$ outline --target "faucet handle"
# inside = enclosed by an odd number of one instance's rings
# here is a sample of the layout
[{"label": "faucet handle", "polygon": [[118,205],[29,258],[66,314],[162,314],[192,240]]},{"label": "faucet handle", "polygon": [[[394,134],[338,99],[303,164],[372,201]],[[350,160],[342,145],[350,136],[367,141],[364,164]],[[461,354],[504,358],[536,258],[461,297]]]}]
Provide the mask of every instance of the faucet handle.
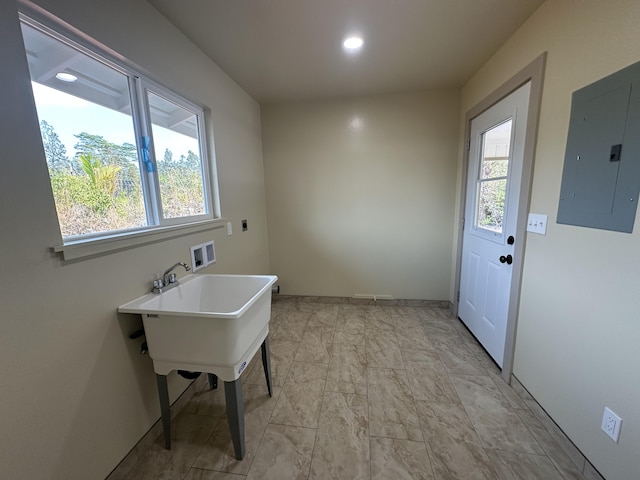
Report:
[{"label": "faucet handle", "polygon": [[171,273],[169,276],[169,284],[172,284],[176,282],[177,281],[177,277],[175,273]]},{"label": "faucet handle", "polygon": [[164,286],[163,281],[162,279],[155,279],[153,282],[153,287],[158,289],[163,287]]}]

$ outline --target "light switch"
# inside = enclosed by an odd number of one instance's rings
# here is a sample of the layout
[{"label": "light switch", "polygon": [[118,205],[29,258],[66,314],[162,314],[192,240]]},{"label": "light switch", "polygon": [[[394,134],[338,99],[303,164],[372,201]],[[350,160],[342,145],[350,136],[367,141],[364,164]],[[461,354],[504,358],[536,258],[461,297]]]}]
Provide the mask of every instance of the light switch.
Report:
[{"label": "light switch", "polygon": [[228,236],[232,236],[233,232],[232,228],[232,224],[231,222],[227,222],[226,226],[227,228],[227,234]]},{"label": "light switch", "polygon": [[547,223],[548,216],[543,214],[535,214],[531,213],[528,215],[527,232],[537,233],[542,235],[546,235]]}]

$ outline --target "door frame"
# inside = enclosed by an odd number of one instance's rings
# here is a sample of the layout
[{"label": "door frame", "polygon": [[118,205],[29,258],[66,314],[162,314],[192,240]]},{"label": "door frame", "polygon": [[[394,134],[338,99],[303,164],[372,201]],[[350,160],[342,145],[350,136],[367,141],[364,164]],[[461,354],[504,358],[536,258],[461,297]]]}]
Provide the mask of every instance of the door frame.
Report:
[{"label": "door frame", "polygon": [[514,256],[508,312],[502,375],[505,382],[510,383],[513,370],[518,313],[526,237],[527,214],[529,209],[533,167],[537,137],[545,67],[547,53],[544,52],[467,112],[465,116],[463,144],[463,166],[461,174],[460,205],[458,215],[456,264],[455,271],[453,313],[457,318],[459,307],[459,296],[461,277],[463,235],[467,188],[466,189],[469,166],[469,151],[467,147],[470,136],[471,121],[476,117],[528,82],[531,82],[531,87],[524,148],[522,178],[517,215],[516,238],[521,239],[514,244]]}]

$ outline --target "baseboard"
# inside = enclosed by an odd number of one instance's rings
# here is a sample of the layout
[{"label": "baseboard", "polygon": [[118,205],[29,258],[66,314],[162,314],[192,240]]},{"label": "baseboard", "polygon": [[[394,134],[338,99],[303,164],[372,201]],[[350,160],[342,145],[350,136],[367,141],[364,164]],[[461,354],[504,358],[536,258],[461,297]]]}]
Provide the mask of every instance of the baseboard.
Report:
[{"label": "baseboard", "polygon": [[274,295],[272,301],[275,303],[279,301],[296,301],[302,303],[329,304],[350,305],[392,306],[420,307],[431,308],[442,308],[446,309],[450,308],[451,303],[447,300],[402,299],[384,299],[368,298],[350,297],[328,296],[289,295]]},{"label": "baseboard", "polygon": [[604,478],[564,432],[546,412],[543,408],[537,401],[520,382],[515,375],[511,375],[511,386],[528,407],[533,414],[571,460],[579,471],[581,472],[585,480],[605,480]]}]

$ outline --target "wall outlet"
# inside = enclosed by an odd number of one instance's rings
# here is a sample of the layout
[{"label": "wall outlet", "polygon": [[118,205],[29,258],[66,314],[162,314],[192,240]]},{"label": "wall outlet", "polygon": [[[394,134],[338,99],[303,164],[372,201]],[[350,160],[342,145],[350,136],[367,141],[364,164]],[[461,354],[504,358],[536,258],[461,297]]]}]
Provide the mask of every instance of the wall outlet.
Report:
[{"label": "wall outlet", "polygon": [[607,407],[605,407],[602,422],[601,429],[610,437],[617,443],[619,438],[622,420],[617,414],[612,411]]}]

